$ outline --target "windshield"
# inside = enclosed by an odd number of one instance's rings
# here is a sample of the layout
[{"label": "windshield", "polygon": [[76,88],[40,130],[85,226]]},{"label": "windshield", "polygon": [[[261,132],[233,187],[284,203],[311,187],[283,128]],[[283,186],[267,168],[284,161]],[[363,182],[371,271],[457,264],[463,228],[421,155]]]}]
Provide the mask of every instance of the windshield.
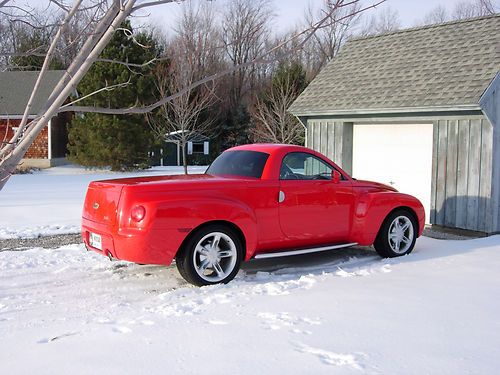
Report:
[{"label": "windshield", "polygon": [[269,156],[269,154],[253,151],[230,151],[222,153],[219,157],[217,157],[207,170],[206,173],[212,175],[233,175],[238,176],[260,178],[262,174],[265,164]]}]

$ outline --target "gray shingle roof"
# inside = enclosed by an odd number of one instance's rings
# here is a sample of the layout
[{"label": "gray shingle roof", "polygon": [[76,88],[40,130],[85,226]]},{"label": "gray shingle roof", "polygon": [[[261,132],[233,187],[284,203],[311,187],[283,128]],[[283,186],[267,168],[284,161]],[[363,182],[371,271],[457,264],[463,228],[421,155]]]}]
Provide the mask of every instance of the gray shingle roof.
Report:
[{"label": "gray shingle roof", "polygon": [[345,44],[338,56],[324,68],[292,105],[289,110],[296,115],[337,113],[353,111],[358,112],[367,112],[374,110],[440,107],[454,108],[464,106],[478,105],[479,99],[500,68],[500,14],[497,15],[406,30],[382,35],[351,40]]},{"label": "gray shingle roof", "polygon": [[[13,71],[9,72],[0,72],[0,116],[17,116],[22,115],[38,76],[39,72],[35,71]],[[33,115],[37,114],[55,86],[64,73],[64,71],[58,70],[47,71],[36,96],[30,114]]]}]

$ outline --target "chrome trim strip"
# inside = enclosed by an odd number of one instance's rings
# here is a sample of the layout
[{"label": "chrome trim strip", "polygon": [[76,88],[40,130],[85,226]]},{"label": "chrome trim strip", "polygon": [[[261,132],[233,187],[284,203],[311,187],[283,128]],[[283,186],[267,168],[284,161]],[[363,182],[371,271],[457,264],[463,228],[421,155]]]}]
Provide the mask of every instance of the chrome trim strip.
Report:
[{"label": "chrome trim strip", "polygon": [[289,256],[305,254],[317,252],[342,248],[354,246],[359,243],[346,243],[348,244],[343,244],[313,248],[311,248],[296,250],[277,252],[259,254],[255,255],[254,259],[264,259],[269,258]]}]

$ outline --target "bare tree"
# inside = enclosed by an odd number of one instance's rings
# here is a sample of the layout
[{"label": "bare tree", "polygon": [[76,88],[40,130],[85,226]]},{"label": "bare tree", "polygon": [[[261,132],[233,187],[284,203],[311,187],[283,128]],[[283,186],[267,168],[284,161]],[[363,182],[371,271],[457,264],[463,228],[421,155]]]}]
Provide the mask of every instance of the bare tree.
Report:
[{"label": "bare tree", "polygon": [[[41,65],[45,56],[46,48],[45,42],[50,39],[51,23],[47,17],[42,17],[35,10],[31,9],[25,10],[18,7],[4,6],[13,10],[9,12],[0,9],[0,65],[2,71],[6,70],[17,65],[14,60],[24,57],[39,61]],[[36,44],[31,48],[32,43]]]},{"label": "bare tree", "polygon": [[233,66],[246,66],[242,68],[234,71],[231,75],[233,81],[232,85],[233,89],[231,96],[233,103],[238,103],[246,94],[246,86],[252,87],[255,83],[255,66],[246,64],[263,53],[265,49],[265,43],[268,38],[270,33],[269,24],[273,16],[270,6],[269,0],[234,0],[229,3],[227,9],[223,12],[222,33],[222,38],[226,53],[230,61]]},{"label": "bare tree", "polygon": [[[23,7],[7,5],[4,10],[0,9],[0,70],[17,70],[21,69],[35,70],[40,69],[52,40],[63,22],[67,9],[62,2],[49,0],[44,8]],[[80,8],[69,21],[61,33],[60,41],[56,47],[53,55],[59,67],[66,67],[73,61],[79,49],[84,43],[89,30],[105,11],[106,1],[100,0],[91,3],[87,6]]]},{"label": "bare tree", "polygon": [[445,22],[448,20],[448,15],[447,11],[445,7],[441,5],[439,5],[426,14],[420,24],[422,25],[426,25],[437,24]]},{"label": "bare tree", "polygon": [[475,17],[491,15],[495,13],[495,8],[491,0],[473,0],[471,1],[461,1],[456,4],[452,12],[451,17],[452,20],[458,20],[471,18]]},{"label": "bare tree", "polygon": [[459,20],[491,15],[496,13],[496,9],[491,0],[470,0],[468,1],[461,1],[456,3],[451,13],[448,13],[445,7],[441,5],[436,7],[424,16],[423,20],[416,25],[429,25],[441,23],[449,21]]},{"label": "bare tree", "polygon": [[[357,13],[361,5],[358,3],[352,3],[351,5],[341,8],[337,8],[332,11],[335,6],[335,1],[331,0],[326,0],[321,8],[317,9],[313,8],[311,2],[305,13],[305,18],[308,25],[312,25],[319,16],[320,18],[322,14],[330,14],[329,20],[327,25],[316,33],[312,41],[308,47],[308,54],[315,57],[316,63],[314,69],[316,74],[325,64],[336,56],[344,42],[352,35],[352,30],[359,21],[361,16]],[[343,18],[342,22],[337,22],[338,18]]]},{"label": "bare tree", "polygon": [[389,7],[385,7],[382,11],[375,15],[372,15],[368,22],[363,26],[361,33],[362,36],[376,35],[396,31],[401,28],[401,23],[400,19],[399,14],[395,9]]},{"label": "bare tree", "polygon": [[[46,127],[49,120],[58,113],[66,111],[89,112],[108,114],[148,113],[180,97],[189,91],[242,69],[250,69],[257,64],[266,64],[271,62],[270,56],[274,51],[284,46],[289,40],[266,51],[251,54],[254,58],[248,58],[244,52],[245,62],[215,73],[189,84],[175,93],[169,93],[153,104],[128,108],[109,108],[89,107],[63,104],[76,87],[111,39],[115,31],[119,29],[123,21],[133,13],[142,9],[172,2],[175,0],[110,0],[109,5],[91,29],[87,31],[84,42],[73,60],[36,117],[28,122],[28,115],[39,86],[54,55],[55,50],[61,39],[62,34],[75,15],[81,8],[83,0],[75,0],[71,10],[63,7],[66,14],[48,48],[43,65],[28,103],[21,123],[14,135],[8,142],[2,144],[0,151],[0,190],[4,186],[14,170],[42,129]],[[293,36],[293,39],[301,39],[298,48],[309,41],[316,32],[327,25],[329,14],[325,15],[310,27]],[[349,5],[360,0],[337,0],[332,11]],[[360,9],[358,13],[374,7],[385,0],[381,0]],[[228,47],[240,40],[236,39],[231,43],[228,38]],[[4,10],[5,1],[0,4]],[[337,22],[342,22],[343,18],[338,18]],[[246,32],[241,38],[245,38]]]},{"label": "bare tree", "polygon": [[190,0],[184,4],[180,19],[175,29],[176,36],[172,44],[178,46],[173,53],[174,58],[178,60],[184,60],[189,63],[189,68],[192,72],[194,80],[200,79],[221,69],[223,62],[221,47],[219,41],[221,37],[219,28],[216,25],[216,15],[213,8],[206,3],[197,3]]},{"label": "bare tree", "polygon": [[63,77],[53,91],[37,118],[28,123],[28,118],[36,93],[54,55],[55,49],[61,38],[63,32],[82,4],[82,0],[76,0],[72,8],[68,11],[55,36],[48,50],[41,70],[34,88],[27,104],[21,123],[10,141],[3,145],[0,151],[0,188],[2,188],[37,136],[61,107],[66,99],[75,88],[110,40],[114,32],[132,11],[136,1],[130,1],[123,5],[120,0],[114,0],[82,47]]},{"label": "bare tree", "polygon": [[251,131],[254,136],[256,141],[260,142],[283,143],[296,143],[304,137],[304,127],[295,117],[288,112],[288,109],[296,98],[297,94],[290,82],[283,82],[286,84],[271,87],[269,94],[263,99],[258,99],[251,114],[255,118],[256,125]]},{"label": "bare tree", "polygon": [[[190,1],[185,4],[180,21],[176,28],[176,36],[167,50],[170,63],[161,65],[156,69],[155,76],[156,84],[161,97],[179,91],[220,68],[221,61],[217,49],[218,31],[214,25],[214,12],[204,4],[196,5]],[[211,107],[217,98],[215,94],[216,85],[212,82],[195,89],[188,90],[174,99],[162,105],[158,111],[147,116],[149,125],[157,137],[162,141],[169,136],[175,138],[182,150],[182,160],[185,174],[187,174],[187,165],[186,146],[189,140],[198,135],[211,136],[213,132],[212,126],[214,118],[202,115]]]},{"label": "bare tree", "polygon": [[[168,137],[174,137],[178,142],[182,152],[182,161],[184,169],[184,173],[187,174],[187,161],[186,148],[188,142],[193,138],[199,135],[211,136],[213,117],[202,117],[203,113],[216,101],[215,88],[211,85],[207,84],[206,86],[186,91],[181,95],[166,103],[161,106],[158,111],[147,116],[149,125],[159,139],[164,140]],[[158,71],[155,75],[157,82],[157,87],[160,95],[165,96],[172,92],[177,92],[190,85],[194,82],[194,76],[193,72],[186,72],[186,66],[178,64],[171,64],[169,68]]]}]

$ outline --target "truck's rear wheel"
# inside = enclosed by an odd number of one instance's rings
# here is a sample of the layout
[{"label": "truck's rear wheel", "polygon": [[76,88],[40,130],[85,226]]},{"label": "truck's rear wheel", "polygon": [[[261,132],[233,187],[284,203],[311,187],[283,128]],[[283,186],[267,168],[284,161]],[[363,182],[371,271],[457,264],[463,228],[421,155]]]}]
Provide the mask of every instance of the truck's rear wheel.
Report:
[{"label": "truck's rear wheel", "polygon": [[383,257],[395,257],[408,254],[412,251],[416,241],[418,229],[417,228],[417,223],[413,215],[406,210],[399,209],[393,212],[387,216],[380,230],[374,243],[374,246],[379,255]]},{"label": "truck's rear wheel", "polygon": [[176,256],[176,264],[180,274],[188,282],[198,286],[226,283],[233,279],[239,270],[243,254],[243,248],[241,242],[236,234],[230,229],[221,225],[210,225],[199,230],[190,237],[185,245],[183,250]]}]

